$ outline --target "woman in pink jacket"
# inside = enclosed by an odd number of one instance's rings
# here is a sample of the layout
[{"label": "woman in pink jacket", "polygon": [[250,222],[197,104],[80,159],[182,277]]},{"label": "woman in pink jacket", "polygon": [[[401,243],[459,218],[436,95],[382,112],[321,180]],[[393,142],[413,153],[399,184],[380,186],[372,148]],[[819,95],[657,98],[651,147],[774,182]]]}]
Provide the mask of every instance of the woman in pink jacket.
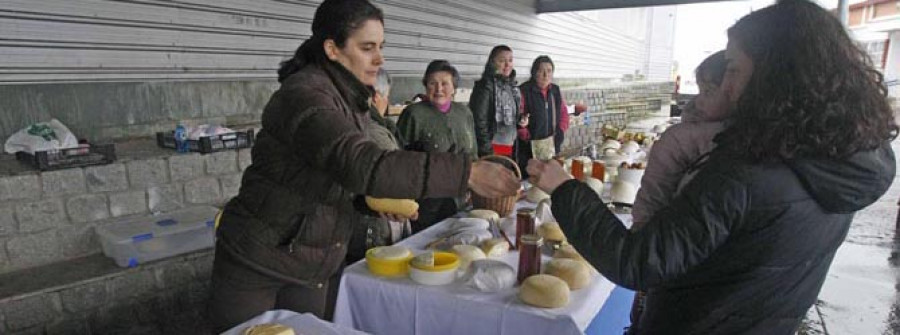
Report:
[{"label": "woman in pink jacket", "polygon": [[634,223],[631,229],[638,229],[651,219],[658,210],[666,207],[702,163],[705,157],[715,146],[713,138],[724,129],[724,120],[728,115],[728,106],[719,88],[725,72],[726,63],[723,51],[719,51],[705,59],[695,70],[700,93],[687,106],[682,116],[682,123],[669,127],[655,144],[650,152],[646,169],[633,206]]}]

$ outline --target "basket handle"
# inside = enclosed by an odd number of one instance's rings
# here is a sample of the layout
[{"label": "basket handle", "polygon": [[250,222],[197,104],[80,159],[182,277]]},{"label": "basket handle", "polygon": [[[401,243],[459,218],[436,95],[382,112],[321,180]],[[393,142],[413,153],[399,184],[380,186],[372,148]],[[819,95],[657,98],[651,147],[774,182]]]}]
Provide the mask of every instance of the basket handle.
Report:
[{"label": "basket handle", "polygon": [[505,156],[497,155],[488,155],[480,158],[479,160],[492,161],[499,164],[496,160],[506,161],[512,165],[517,178],[521,179],[522,176],[520,168],[516,162],[510,158]]}]

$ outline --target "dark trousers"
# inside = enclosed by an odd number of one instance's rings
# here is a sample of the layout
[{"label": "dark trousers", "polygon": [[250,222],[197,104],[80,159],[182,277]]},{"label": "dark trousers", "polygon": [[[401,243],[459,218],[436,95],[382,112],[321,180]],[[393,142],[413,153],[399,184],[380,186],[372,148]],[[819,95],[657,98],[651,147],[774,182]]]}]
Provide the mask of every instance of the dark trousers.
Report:
[{"label": "dark trousers", "polygon": [[458,212],[456,201],[452,198],[434,198],[430,199],[420,199],[416,201],[419,203],[419,216],[417,221],[411,221],[412,234],[415,234],[445,219],[454,215]]},{"label": "dark trousers", "polygon": [[213,265],[212,292],[208,307],[210,322],[216,335],[267,311],[275,309],[285,309],[301,313],[311,313],[324,320],[332,320],[342,270],[335,274],[320,288],[311,288],[288,283],[265,275],[247,267],[221,248],[217,246]]}]

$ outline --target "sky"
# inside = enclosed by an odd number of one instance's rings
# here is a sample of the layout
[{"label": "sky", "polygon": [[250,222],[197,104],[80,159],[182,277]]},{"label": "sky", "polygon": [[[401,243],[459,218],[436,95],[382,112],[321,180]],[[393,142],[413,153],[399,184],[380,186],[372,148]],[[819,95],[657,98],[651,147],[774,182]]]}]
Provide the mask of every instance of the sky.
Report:
[{"label": "sky", "polygon": [[[717,51],[724,49],[727,43],[726,30],[743,16],[754,10],[773,4],[775,0],[743,0],[681,5],[677,8],[676,26],[674,46],[674,59],[677,63],[677,73],[681,75],[682,81],[682,93],[696,93],[693,72],[697,65],[708,56]],[[816,0],[819,4],[826,8],[836,8],[838,0]],[[851,0],[851,4],[862,0]]]}]

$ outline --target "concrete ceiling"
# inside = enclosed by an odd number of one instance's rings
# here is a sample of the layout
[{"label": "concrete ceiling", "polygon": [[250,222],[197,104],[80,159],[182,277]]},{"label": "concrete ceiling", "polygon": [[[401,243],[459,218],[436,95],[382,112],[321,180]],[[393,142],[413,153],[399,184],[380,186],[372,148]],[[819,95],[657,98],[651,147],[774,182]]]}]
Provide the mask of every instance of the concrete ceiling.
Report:
[{"label": "concrete ceiling", "polygon": [[542,13],[559,12],[589,10],[618,8],[641,7],[685,4],[708,2],[725,1],[735,1],[733,0],[536,0],[537,12]]}]

